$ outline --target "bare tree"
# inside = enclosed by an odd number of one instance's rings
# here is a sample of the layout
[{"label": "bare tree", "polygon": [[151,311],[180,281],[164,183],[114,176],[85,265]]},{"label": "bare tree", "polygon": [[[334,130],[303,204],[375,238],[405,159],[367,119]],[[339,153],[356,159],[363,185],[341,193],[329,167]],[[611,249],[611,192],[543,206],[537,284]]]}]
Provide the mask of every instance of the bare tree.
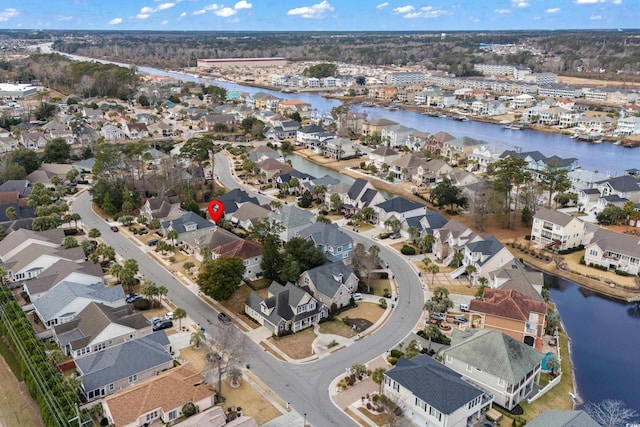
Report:
[{"label": "bare tree", "polygon": [[207,363],[207,371],[211,371],[211,375],[217,375],[218,386],[216,399],[219,400],[222,394],[222,380],[224,376],[240,366],[247,358],[249,351],[249,345],[247,337],[236,328],[230,325],[222,325],[221,327],[213,328],[211,334],[211,339],[207,344],[209,350],[205,356]]},{"label": "bare tree", "polygon": [[638,417],[638,413],[634,410],[626,407],[626,405],[620,400],[607,399],[599,403],[590,403],[584,406],[584,410],[600,425],[604,427],[616,427],[628,425]]}]

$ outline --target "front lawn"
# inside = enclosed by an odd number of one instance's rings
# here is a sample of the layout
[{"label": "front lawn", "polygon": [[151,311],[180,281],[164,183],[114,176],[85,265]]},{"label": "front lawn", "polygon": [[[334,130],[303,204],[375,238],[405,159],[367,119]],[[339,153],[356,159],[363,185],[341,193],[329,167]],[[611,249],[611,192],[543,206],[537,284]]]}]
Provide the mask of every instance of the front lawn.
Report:
[{"label": "front lawn", "polygon": [[334,319],[320,324],[320,333],[325,334],[330,334],[337,335],[348,338],[351,338],[355,336],[357,332],[353,330],[350,326],[346,325],[343,321]]},{"label": "front lawn", "polygon": [[390,279],[372,279],[365,282],[371,287],[373,291],[373,295],[381,297],[385,296],[384,295],[384,289],[386,289],[390,292],[391,288]]},{"label": "front lawn", "polygon": [[299,332],[282,337],[269,337],[268,340],[288,356],[293,359],[302,359],[313,355],[312,344],[316,337],[316,335],[313,328],[308,328]]}]

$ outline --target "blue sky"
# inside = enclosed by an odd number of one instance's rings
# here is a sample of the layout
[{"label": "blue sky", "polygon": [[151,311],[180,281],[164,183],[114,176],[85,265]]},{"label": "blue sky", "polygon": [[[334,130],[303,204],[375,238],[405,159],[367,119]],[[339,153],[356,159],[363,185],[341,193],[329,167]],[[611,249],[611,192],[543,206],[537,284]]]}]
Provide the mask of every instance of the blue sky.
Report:
[{"label": "blue sky", "polygon": [[536,29],[599,29],[638,28],[640,20],[640,0],[434,0],[430,1],[408,0],[397,1],[341,0],[245,0],[226,2],[214,2],[206,0],[1,0],[0,5],[0,29],[77,29],[100,30],[152,30],[273,31],[311,30],[315,31],[380,30],[421,30],[432,31]]}]

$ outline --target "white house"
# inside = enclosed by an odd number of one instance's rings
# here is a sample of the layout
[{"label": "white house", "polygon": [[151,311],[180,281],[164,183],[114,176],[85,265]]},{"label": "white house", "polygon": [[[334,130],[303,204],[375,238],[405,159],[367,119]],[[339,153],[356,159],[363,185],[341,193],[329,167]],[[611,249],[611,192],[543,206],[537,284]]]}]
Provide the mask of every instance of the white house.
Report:
[{"label": "white house", "polygon": [[572,216],[552,209],[541,207],[536,213],[533,220],[531,234],[531,241],[535,243],[539,248],[551,248],[557,251],[565,250],[577,247],[582,243],[585,231],[585,226],[583,221],[577,217]]},{"label": "white house", "polygon": [[589,244],[585,245],[585,261],[586,265],[595,264],[613,270],[620,270],[632,275],[637,275],[640,271],[640,241],[637,237],[625,234],[618,233],[602,229],[598,229],[595,233]]}]

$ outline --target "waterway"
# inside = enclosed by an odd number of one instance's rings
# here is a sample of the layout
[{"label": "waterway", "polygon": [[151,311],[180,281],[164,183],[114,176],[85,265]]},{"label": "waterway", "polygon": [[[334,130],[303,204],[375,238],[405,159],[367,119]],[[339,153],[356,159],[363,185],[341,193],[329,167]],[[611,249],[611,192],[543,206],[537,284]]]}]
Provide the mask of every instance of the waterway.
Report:
[{"label": "waterway", "polygon": [[550,283],[550,295],[561,316],[563,324],[571,340],[573,366],[579,395],[584,402],[599,402],[606,399],[622,400],[627,406],[640,412],[640,364],[638,360],[640,353],[640,307],[635,304],[628,304],[593,292],[565,279],[545,274],[545,281]]}]

